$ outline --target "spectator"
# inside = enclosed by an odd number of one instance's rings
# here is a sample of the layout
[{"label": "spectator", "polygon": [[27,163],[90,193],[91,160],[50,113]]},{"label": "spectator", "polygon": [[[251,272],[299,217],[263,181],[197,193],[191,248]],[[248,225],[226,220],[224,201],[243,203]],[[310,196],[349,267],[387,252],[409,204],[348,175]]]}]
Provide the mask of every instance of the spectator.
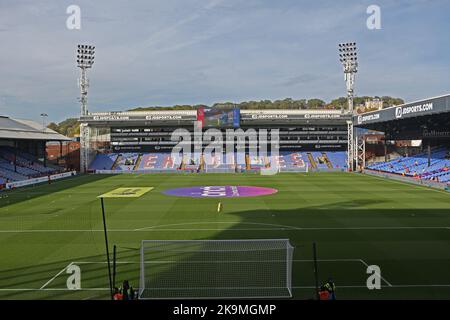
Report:
[{"label": "spectator", "polygon": [[135,292],[133,287],[130,287],[129,298],[131,300],[135,300],[137,297],[136,292]]},{"label": "spectator", "polygon": [[330,296],[331,298],[329,291],[324,287],[326,286],[321,286],[319,293],[319,300],[330,300]]},{"label": "spectator", "polygon": [[115,288],[114,289],[113,300],[119,301],[117,300],[123,300],[123,296],[119,289],[117,287]]},{"label": "spectator", "polygon": [[124,280],[123,283],[122,287],[123,289],[123,300],[129,300],[129,291],[130,287],[129,286],[129,282],[128,280]]},{"label": "spectator", "polygon": [[335,284],[334,283],[332,278],[329,278],[327,282],[326,282],[324,286],[327,291],[329,292],[330,296],[330,300],[336,300],[335,292],[336,288]]}]

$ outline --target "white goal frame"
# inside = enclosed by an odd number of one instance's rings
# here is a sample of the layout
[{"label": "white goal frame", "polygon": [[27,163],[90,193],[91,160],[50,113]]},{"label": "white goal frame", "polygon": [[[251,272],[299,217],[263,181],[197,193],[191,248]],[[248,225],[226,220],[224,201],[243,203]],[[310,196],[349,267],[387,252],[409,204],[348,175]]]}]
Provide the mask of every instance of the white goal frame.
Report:
[{"label": "white goal frame", "polygon": [[[292,298],[292,279],[293,247],[288,239],[250,239],[238,240],[143,240],[141,244],[140,261],[140,281],[138,299],[247,299]],[[168,257],[176,260],[167,262]],[[238,259],[233,261],[233,255]],[[152,260],[147,257],[153,255]]]},{"label": "white goal frame", "polygon": [[298,167],[284,168],[280,167],[279,170],[279,172],[292,172],[303,173],[307,173],[311,170],[309,170],[309,166],[306,162],[305,165],[305,166]]}]

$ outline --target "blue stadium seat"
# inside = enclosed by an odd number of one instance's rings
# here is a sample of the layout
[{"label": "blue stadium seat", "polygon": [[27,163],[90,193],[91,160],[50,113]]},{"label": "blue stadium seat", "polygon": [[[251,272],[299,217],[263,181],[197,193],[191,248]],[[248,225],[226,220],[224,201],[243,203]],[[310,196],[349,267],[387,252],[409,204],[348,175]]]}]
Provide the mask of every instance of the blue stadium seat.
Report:
[{"label": "blue stadium seat", "polygon": [[89,170],[111,170],[113,165],[116,160],[118,156],[118,154],[97,154],[97,155],[93,162],[89,165]]},{"label": "blue stadium seat", "polygon": [[428,166],[428,156],[426,153],[422,153],[409,157],[400,157],[387,162],[379,162],[368,166],[368,169],[377,170],[390,173],[401,174],[407,176],[416,176],[423,179],[432,180],[438,178],[440,182],[444,182],[448,181],[448,168],[450,168],[450,160],[445,158],[449,153],[448,148],[435,148],[431,153],[430,166]]}]

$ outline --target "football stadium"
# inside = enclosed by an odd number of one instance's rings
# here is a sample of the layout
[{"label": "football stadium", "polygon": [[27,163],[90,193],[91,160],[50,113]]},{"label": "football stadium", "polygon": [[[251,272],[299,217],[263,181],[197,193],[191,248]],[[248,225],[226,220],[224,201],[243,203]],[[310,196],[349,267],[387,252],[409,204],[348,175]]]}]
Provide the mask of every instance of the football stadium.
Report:
[{"label": "football stadium", "polygon": [[[81,143],[88,167],[85,173],[63,172],[40,161],[45,141],[66,139],[55,132],[29,132],[32,142],[20,136],[6,138],[25,125],[9,118],[2,118],[1,176],[8,179],[0,207],[2,270],[0,295],[5,299],[110,299],[110,280],[117,288],[125,278],[138,292],[141,299],[182,298],[283,298],[306,299],[314,298],[317,284],[333,278],[341,299],[429,299],[448,298],[450,282],[449,229],[449,146],[446,132],[450,119],[450,94],[354,117],[345,112],[312,110],[305,111],[277,110],[257,111],[233,110],[231,124],[215,122],[215,114],[231,112],[218,110],[90,113],[80,117],[81,126],[87,129],[89,140]],[[171,141],[170,133],[180,127],[193,131],[194,123],[203,124],[203,133],[213,127],[220,133],[230,126],[258,131],[278,128],[277,153],[262,157],[251,156],[250,138],[234,146],[233,153],[215,153],[207,158],[204,152],[175,156],[170,151],[178,141]],[[424,151],[352,169],[359,159],[347,159],[350,122],[360,130],[383,130],[388,140],[422,139]],[[369,266],[379,266],[381,289],[368,290]],[[78,290],[70,289],[70,276],[77,267],[82,271]],[[355,149],[368,135],[360,134],[355,137]],[[276,166],[276,174],[264,174],[265,169]],[[107,234],[108,251],[105,255],[105,229]],[[204,140],[200,150],[207,151]]]},{"label": "football stadium", "polygon": [[[239,56],[214,46],[217,37],[233,37],[243,21],[228,20],[214,26],[227,32],[210,31],[176,41],[170,37],[189,31],[193,21],[206,20],[217,10],[231,15],[233,5],[215,1],[145,38],[143,25],[111,39],[103,28],[99,36],[93,25],[121,22],[120,31],[127,29],[127,18],[110,21],[107,15],[87,15],[86,29],[76,28],[76,6],[67,27],[74,23],[77,36],[55,33],[55,61],[40,62],[49,73],[38,72],[46,81],[31,84],[24,77],[36,78],[34,65],[44,57],[37,54],[19,77],[11,70],[5,74],[13,79],[0,98],[0,300],[106,300],[137,300],[158,306],[157,302],[234,300],[255,301],[296,303],[302,300],[450,300],[450,94],[445,85],[434,88],[443,78],[423,75],[423,69],[403,65],[391,72],[398,78],[394,84],[388,76],[389,54],[373,49],[372,42],[384,45],[385,39],[344,32],[332,38],[334,52],[330,59],[339,69],[338,75],[327,65],[328,51],[308,49],[308,59],[297,63],[303,68],[318,68],[318,74],[291,75],[292,64],[283,51],[291,40],[263,52],[241,43],[252,54]],[[358,97],[354,91],[361,55],[372,69],[365,69],[365,91],[403,92],[408,101],[388,96]],[[253,101],[266,94],[270,97],[301,94],[331,96],[336,85],[344,96],[327,103],[316,98]],[[66,64],[79,73],[79,92],[71,92],[73,76],[63,77]],[[50,109],[67,119],[59,123],[46,123]],[[405,73],[424,76],[419,89]],[[272,72],[270,62],[287,59],[282,69]],[[307,32],[313,34],[324,27],[311,22]],[[68,120],[64,100],[77,114]],[[205,41],[211,56],[198,58],[198,52],[204,52]],[[199,62],[194,71],[188,67],[193,55]],[[291,55],[302,52],[303,38]],[[432,70],[441,68],[437,63],[424,66]],[[21,94],[5,92],[19,86]],[[254,67],[250,81],[243,75]],[[261,38],[250,36],[245,40],[252,43]],[[156,70],[144,67],[150,59]],[[359,41],[341,42],[343,36]],[[269,8],[275,19],[279,9]],[[210,57],[217,57],[212,66],[208,65]],[[133,107],[146,102],[152,107]],[[429,62],[430,53],[420,55]],[[195,101],[193,105],[180,105],[186,101]],[[165,36],[172,41],[165,48]],[[71,100],[79,94],[78,105]],[[370,49],[360,49],[360,41]],[[54,15],[50,8],[44,15]],[[198,50],[191,56],[191,46]]]}]

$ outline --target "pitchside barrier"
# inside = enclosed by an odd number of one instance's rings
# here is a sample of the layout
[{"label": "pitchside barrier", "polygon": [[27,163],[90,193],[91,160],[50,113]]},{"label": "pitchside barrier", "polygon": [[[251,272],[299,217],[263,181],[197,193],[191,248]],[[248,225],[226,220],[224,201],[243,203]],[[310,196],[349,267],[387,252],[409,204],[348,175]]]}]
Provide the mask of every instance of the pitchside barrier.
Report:
[{"label": "pitchside barrier", "polygon": [[183,171],[175,169],[146,169],[144,170],[95,170],[96,175],[97,174],[136,174],[155,173],[183,173]]},{"label": "pitchside barrier", "polygon": [[384,178],[403,182],[419,185],[446,190],[448,191],[448,186],[446,183],[442,183],[428,180],[419,179],[412,177],[402,176],[402,175],[383,172],[381,172],[374,170],[370,170],[366,169],[362,172],[370,175]]},{"label": "pitchside barrier", "polygon": [[292,298],[292,266],[293,248],[288,239],[252,240],[143,240],[141,246],[139,299],[193,299],[224,298]]},{"label": "pitchside barrier", "polygon": [[54,174],[47,176],[36,178],[12,182],[6,184],[6,189],[13,189],[28,186],[34,185],[51,181],[53,181],[73,176],[74,176],[78,173],[75,171],[69,171],[71,172],[66,172],[62,173]]},{"label": "pitchside barrier", "polygon": [[[306,173],[310,171],[310,169],[307,165],[303,167],[291,168],[283,168],[281,167],[273,169],[271,168],[257,168],[247,169],[239,168],[235,169],[227,168],[207,168],[204,170],[198,171],[194,169],[189,170],[189,169],[180,170],[176,169],[156,169],[134,170],[95,170],[95,174],[138,174],[161,173],[186,173],[184,174],[191,173],[247,173],[264,174],[265,172],[273,174],[273,172],[277,173],[284,172],[297,172]],[[320,169],[319,171],[345,171],[342,169]]]},{"label": "pitchside barrier", "polygon": [[248,170],[244,169],[208,169],[203,171],[199,171],[195,169],[185,169],[181,170],[177,169],[151,169],[149,170],[95,170],[94,174],[139,174],[162,173],[177,173],[181,174],[200,173],[259,173],[261,170],[253,169]]},{"label": "pitchside barrier", "polygon": [[96,170],[92,173],[99,174],[147,174],[170,173],[177,173],[181,174],[198,173],[259,173],[261,170],[253,169],[248,170],[244,169],[209,169],[202,171],[185,169],[181,170],[177,169],[156,169],[154,170],[100,170]]},{"label": "pitchside barrier", "polygon": [[236,173],[237,171],[236,169],[232,168],[212,168],[206,167],[204,172],[207,173]]}]

